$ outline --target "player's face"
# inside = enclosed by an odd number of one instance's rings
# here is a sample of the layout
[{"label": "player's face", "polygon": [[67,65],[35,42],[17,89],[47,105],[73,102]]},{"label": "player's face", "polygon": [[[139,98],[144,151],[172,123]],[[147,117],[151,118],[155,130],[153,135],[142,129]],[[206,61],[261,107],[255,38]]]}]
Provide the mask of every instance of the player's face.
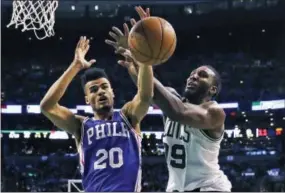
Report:
[{"label": "player's face", "polygon": [[85,86],[85,91],[86,95],[85,97],[86,103],[91,105],[92,109],[96,112],[101,111],[106,111],[110,110],[113,106],[114,100],[114,94],[109,81],[105,78],[98,78],[100,79],[95,79],[97,80],[87,82]]},{"label": "player's face", "polygon": [[210,90],[212,89],[213,81],[214,81],[215,73],[210,69],[205,66],[202,66],[192,71],[187,81],[185,89],[185,94],[184,92],[185,97],[189,99],[195,97],[204,97],[208,95]]}]

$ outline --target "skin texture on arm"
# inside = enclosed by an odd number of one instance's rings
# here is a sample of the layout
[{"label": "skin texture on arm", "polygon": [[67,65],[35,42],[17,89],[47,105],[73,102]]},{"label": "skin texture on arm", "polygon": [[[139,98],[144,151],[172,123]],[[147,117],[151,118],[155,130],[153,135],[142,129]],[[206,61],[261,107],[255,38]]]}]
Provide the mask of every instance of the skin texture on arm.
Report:
[{"label": "skin texture on arm", "polygon": [[[221,128],[224,122],[225,118],[225,114],[222,108],[215,104],[207,103],[209,105],[197,105],[189,103],[183,103],[179,95],[174,89],[169,87],[165,87],[160,81],[154,78],[154,91],[153,102],[162,110],[165,115],[174,121],[177,121],[183,124],[187,124],[199,129],[214,129]],[[119,61],[119,64],[127,68],[129,73],[134,81],[135,82],[137,71],[135,65],[135,61],[131,62],[123,61]],[[126,55],[125,49],[120,48],[119,52],[124,54],[125,57],[131,57],[130,55]]]},{"label": "skin texture on arm", "polygon": [[[191,125],[196,128],[205,129],[215,129],[223,126],[225,115],[224,111],[216,105],[208,105],[207,107],[188,103],[183,103],[179,95],[174,89],[170,89],[164,86],[161,82],[154,78],[154,93],[153,102],[160,107],[164,114],[174,121],[178,121],[184,124]],[[138,71],[137,67],[136,62],[128,52],[126,52],[128,48],[127,41],[122,41],[127,39],[129,32],[127,24],[125,22],[124,27],[124,34],[116,27],[111,28],[115,31],[109,33],[116,41],[106,40],[106,43],[114,47],[116,52],[124,56],[126,60],[119,60],[118,63],[123,66],[127,68],[131,78],[137,86],[137,77]],[[140,17],[142,19],[150,16],[150,10],[147,8],[145,12],[141,7],[136,7],[136,10]],[[132,27],[136,24],[136,20],[132,19],[131,20]]]},{"label": "skin texture on arm", "polygon": [[89,40],[86,39],[86,37],[81,37],[76,47],[74,60],[68,68],[61,76],[50,88],[40,103],[41,110],[43,114],[59,128],[63,129],[69,133],[75,136],[76,139],[79,140],[81,136],[80,137],[81,131],[80,133],[81,124],[84,118],[81,116],[75,115],[67,108],[59,104],[60,99],[61,99],[70,83],[80,70],[89,67],[96,61],[94,60],[87,62],[84,58],[89,48]]},{"label": "skin texture on arm", "polygon": [[153,73],[152,66],[148,66],[140,63],[139,67],[139,71],[137,81],[137,93],[133,100],[127,103],[122,109],[124,113],[127,117],[130,117],[132,121],[132,125],[136,127],[141,121],[147,113],[152,100],[153,94]]}]

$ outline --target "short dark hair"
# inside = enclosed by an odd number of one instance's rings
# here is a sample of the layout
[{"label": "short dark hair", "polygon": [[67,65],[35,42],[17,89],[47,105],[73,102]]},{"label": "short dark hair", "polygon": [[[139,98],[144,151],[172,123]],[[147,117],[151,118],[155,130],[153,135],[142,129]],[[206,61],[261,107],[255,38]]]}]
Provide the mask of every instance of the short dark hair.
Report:
[{"label": "short dark hair", "polygon": [[214,67],[210,65],[207,65],[205,66],[213,71],[215,75],[214,80],[214,84],[217,88],[217,92],[213,97],[219,96],[218,95],[220,92],[222,88],[222,81],[221,77],[219,73]]},{"label": "short dark hair", "polygon": [[104,69],[98,68],[92,67],[94,68],[90,68],[84,71],[83,75],[81,77],[81,83],[83,90],[85,90],[85,86],[87,82],[101,78],[104,78],[108,79],[108,77]]}]

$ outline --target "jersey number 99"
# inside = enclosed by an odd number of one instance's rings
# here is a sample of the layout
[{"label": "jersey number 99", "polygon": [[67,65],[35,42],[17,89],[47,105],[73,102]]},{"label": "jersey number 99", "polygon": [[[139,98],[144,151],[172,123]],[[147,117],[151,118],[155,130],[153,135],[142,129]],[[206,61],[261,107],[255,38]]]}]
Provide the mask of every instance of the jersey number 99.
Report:
[{"label": "jersey number 99", "polygon": [[[171,152],[170,161],[170,165],[175,168],[184,169],[186,165],[186,161],[185,160],[186,155],[185,147],[183,145],[175,144],[173,145],[172,145],[170,150]],[[165,143],[164,142],[165,148],[166,159],[168,158],[169,150],[169,146]]]},{"label": "jersey number 99", "polygon": [[[120,168],[123,164],[123,152],[121,148],[117,147],[113,148],[112,148],[108,151],[104,149],[99,149],[96,154],[97,159],[98,158],[94,163],[94,170],[100,169],[104,169],[107,168],[107,164],[109,163],[109,166],[112,168]],[[115,160],[117,160],[116,164],[115,161]],[[117,157],[117,159],[114,158]]]}]

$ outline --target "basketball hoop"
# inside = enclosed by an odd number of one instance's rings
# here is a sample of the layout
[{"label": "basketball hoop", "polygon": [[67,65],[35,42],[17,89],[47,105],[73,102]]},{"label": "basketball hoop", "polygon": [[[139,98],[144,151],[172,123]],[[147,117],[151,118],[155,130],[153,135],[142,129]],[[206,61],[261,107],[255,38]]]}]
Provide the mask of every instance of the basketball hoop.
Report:
[{"label": "basketball hoop", "polygon": [[[36,37],[40,40],[45,39],[43,38],[54,36],[55,33],[53,27],[54,29],[55,19],[55,10],[57,9],[58,5],[58,1],[56,0],[43,0],[39,1],[25,0],[14,0],[13,3],[13,11],[11,20],[7,27],[9,27],[14,24],[16,29],[18,26],[22,26],[22,32],[26,31],[33,30]],[[44,35],[39,35],[39,33],[41,33]]]}]

